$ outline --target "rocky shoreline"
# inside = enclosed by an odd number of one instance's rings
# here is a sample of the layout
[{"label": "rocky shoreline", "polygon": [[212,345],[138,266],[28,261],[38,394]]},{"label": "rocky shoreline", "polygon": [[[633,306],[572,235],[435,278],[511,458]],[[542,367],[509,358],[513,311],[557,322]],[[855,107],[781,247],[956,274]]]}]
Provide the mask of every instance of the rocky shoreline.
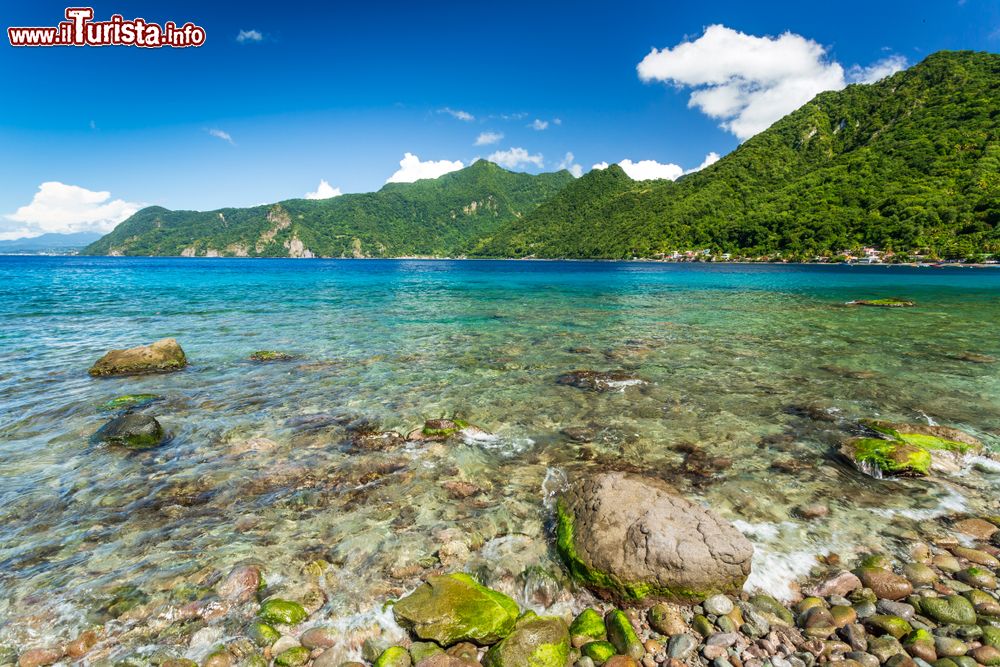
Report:
[{"label": "rocky shoreline", "polygon": [[[788,601],[743,588],[751,569],[753,546],[735,527],[657,478],[623,468],[573,477],[555,488],[550,540],[571,578],[557,605],[552,594],[540,602],[541,613],[521,606],[506,592],[485,587],[474,575],[449,568],[443,556],[437,568],[416,568],[422,583],[398,599],[387,597],[368,623],[345,625],[322,614],[326,599],[321,585],[296,588],[283,584],[282,563],[244,562],[228,572],[206,572],[178,584],[165,600],[125,583],[99,603],[105,620],[63,644],[30,641],[0,648],[0,664],[27,667],[74,663],[129,667],[308,667],[508,667],[527,666],[812,667],[818,663],[839,662],[848,667],[997,667],[1000,663],[1000,559],[1000,516],[947,516],[926,535],[912,533],[905,560],[876,552],[848,564],[832,553],[822,556]],[[949,427],[865,420],[845,426],[839,457],[870,476],[926,476],[955,467],[962,456],[984,453],[982,442]],[[482,439],[490,434],[468,422],[455,418],[431,420],[404,435],[364,421],[347,423],[346,452],[390,452],[413,443],[444,443],[453,438]],[[132,450],[157,448],[170,440],[155,417],[143,411],[158,399],[151,393],[113,398],[101,407],[114,415],[94,436],[95,443]],[[113,353],[92,375],[172,372],[188,363],[175,340]],[[620,391],[645,382],[638,374],[622,371],[577,370],[557,377],[556,383],[584,391]],[[455,480],[447,489],[453,499],[475,497],[475,485]],[[308,564],[309,574],[321,582],[331,564],[319,558]],[[286,361],[291,355],[263,350],[250,357],[255,362]],[[172,362],[155,353],[167,349]]]}]

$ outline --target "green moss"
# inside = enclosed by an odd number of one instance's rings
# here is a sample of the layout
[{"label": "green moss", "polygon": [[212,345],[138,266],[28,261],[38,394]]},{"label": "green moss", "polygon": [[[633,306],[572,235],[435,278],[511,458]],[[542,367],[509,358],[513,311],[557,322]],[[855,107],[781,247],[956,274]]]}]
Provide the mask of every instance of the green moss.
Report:
[{"label": "green moss", "polygon": [[260,607],[259,617],[266,622],[288,625],[295,625],[305,620],[309,616],[304,608],[296,602],[279,599],[272,599],[264,602]]},{"label": "green moss", "polygon": [[409,653],[406,649],[399,646],[393,646],[388,648],[378,656],[378,657],[373,663],[373,667],[411,667],[412,661]]},{"label": "green moss", "polygon": [[616,654],[615,646],[606,641],[594,641],[583,645],[581,648],[581,654],[592,659],[598,665],[602,665]]},{"label": "green moss", "polygon": [[126,394],[109,400],[99,406],[99,410],[107,412],[143,408],[162,397],[154,394]]},{"label": "green moss", "polygon": [[913,631],[904,637],[902,641],[904,646],[909,646],[918,643],[930,643],[932,646],[934,642],[934,636],[928,631],[921,628]]},{"label": "green moss", "polygon": [[571,637],[582,636],[597,640],[606,638],[606,629],[604,621],[601,615],[593,609],[589,608],[579,614],[573,621],[569,627]]},{"label": "green moss", "polygon": [[250,359],[254,361],[264,362],[273,361],[287,361],[293,359],[292,355],[282,352],[270,350],[259,350],[254,352],[250,355]]},{"label": "green moss", "polygon": [[982,642],[987,645],[991,646],[995,648],[1000,648],[1000,627],[998,627],[987,625],[983,625],[982,628],[983,633],[982,638]]},{"label": "green moss", "polygon": [[889,615],[877,614],[865,619],[864,624],[869,630],[875,630],[882,634],[887,634],[899,639],[907,635],[913,631],[912,626],[904,619],[897,616]]},{"label": "green moss", "polygon": [[918,447],[929,450],[944,450],[963,454],[975,449],[972,445],[932,435],[917,433],[909,433],[896,429],[897,424],[871,419],[864,419],[861,423],[873,430],[888,436],[895,440],[899,440]]},{"label": "green moss", "polygon": [[423,435],[430,437],[449,437],[469,426],[468,422],[458,419],[454,419],[445,421],[450,421],[454,425],[453,427],[439,428],[434,428],[430,427],[425,424],[422,431]]},{"label": "green moss", "polygon": [[248,633],[253,641],[259,646],[264,647],[271,646],[280,638],[281,634],[270,625],[261,621],[256,621],[251,626]]},{"label": "green moss", "polygon": [[570,643],[568,628],[563,620],[557,617],[540,617],[532,613],[526,613],[517,623],[512,632],[488,651],[483,661],[484,667],[565,667],[569,661]]},{"label": "green moss", "polygon": [[589,588],[609,592],[623,600],[639,602],[652,597],[680,602],[699,602],[716,593],[723,592],[718,590],[699,591],[677,587],[666,587],[647,582],[631,582],[623,581],[612,575],[590,567],[580,557],[576,550],[574,539],[574,520],[571,512],[566,509],[563,502],[559,501],[557,505],[557,550],[563,559],[572,576]]},{"label": "green moss", "polygon": [[931,455],[927,450],[904,442],[900,440],[887,440],[876,438],[859,438],[852,442],[854,460],[860,463],[867,463],[875,466],[885,473],[896,475],[914,474],[919,475],[928,475],[931,463]]},{"label": "green moss", "polygon": [[629,619],[621,610],[613,609],[606,614],[605,621],[609,641],[620,654],[628,656],[638,661],[644,656],[645,649]]},{"label": "green moss", "polygon": [[481,585],[465,573],[454,573],[449,575],[428,577],[427,581],[412,593],[396,602],[392,609],[398,623],[410,629],[421,639],[434,641],[443,646],[450,646],[461,641],[470,641],[483,645],[489,645],[508,635],[514,627],[520,612],[516,602],[504,594]]},{"label": "green moss", "polygon": [[906,307],[912,307],[916,305],[913,301],[905,299],[889,297],[891,298],[885,298],[866,300],[859,300],[848,302],[852,305],[895,308]]},{"label": "green moss", "polygon": [[275,657],[274,662],[277,667],[301,667],[310,661],[310,650],[301,646],[297,646],[286,650]]}]

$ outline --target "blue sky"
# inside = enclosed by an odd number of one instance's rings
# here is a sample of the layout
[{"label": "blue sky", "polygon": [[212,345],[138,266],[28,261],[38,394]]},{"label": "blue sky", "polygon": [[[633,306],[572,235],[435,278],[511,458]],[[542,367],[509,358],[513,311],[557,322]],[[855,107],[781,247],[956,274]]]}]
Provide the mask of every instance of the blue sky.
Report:
[{"label": "blue sky", "polygon": [[[297,3],[264,3],[148,2],[120,0],[93,4],[97,20],[117,13],[158,23],[191,21],[207,29],[206,45],[187,49],[140,49],[127,47],[22,49],[0,44],[0,75],[5,91],[0,110],[0,239],[23,233],[107,227],[140,203],[199,209],[249,205],[302,196],[326,180],[325,194],[376,190],[397,171],[406,152],[422,163],[400,177],[437,173],[443,167],[423,161],[448,161],[447,167],[500,153],[495,159],[516,169],[534,172],[568,166],[584,172],[599,163],[629,160],[637,176],[672,176],[701,164],[710,153],[724,155],[761,127],[790,99],[891,71],[941,49],[999,50],[1000,42],[999,1],[784,3],[713,2]],[[3,27],[56,25],[67,5],[38,0],[4,7]],[[494,143],[475,145],[480,134],[504,135]]]}]

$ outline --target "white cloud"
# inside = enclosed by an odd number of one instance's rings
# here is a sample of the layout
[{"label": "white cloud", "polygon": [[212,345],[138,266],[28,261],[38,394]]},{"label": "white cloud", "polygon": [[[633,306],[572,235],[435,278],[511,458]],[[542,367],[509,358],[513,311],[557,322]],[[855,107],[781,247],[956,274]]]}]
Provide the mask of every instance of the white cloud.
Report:
[{"label": "white cloud", "polygon": [[[721,126],[743,141],[753,136],[824,91],[842,89],[848,83],[843,66],[828,57],[826,47],[811,39],[789,32],[774,37],[749,35],[721,25],[711,25],[697,39],[680,43],[672,48],[654,49],[637,65],[638,76],[644,81],[659,81],[693,89],[688,104],[720,122]],[[856,81],[869,81],[888,74],[906,64],[900,56],[891,56],[866,68],[852,67],[852,78]]]},{"label": "white cloud", "polygon": [[685,174],[697,172],[715,163],[720,159],[720,155],[713,151],[708,153],[702,163],[696,167],[688,170],[684,172]]},{"label": "white cloud", "polygon": [[321,179],[317,188],[314,192],[309,192],[304,195],[304,199],[319,200],[333,198],[341,195],[342,193],[339,187],[332,187],[325,179]]},{"label": "white cloud", "polygon": [[417,155],[406,152],[400,163],[400,168],[387,179],[385,183],[407,183],[429,178],[436,178],[444,174],[464,168],[464,164],[458,160],[452,161],[446,160],[430,161],[421,161]]},{"label": "white cloud", "polygon": [[117,199],[112,200],[109,191],[93,191],[77,186],[54,181],[41,183],[30,203],[17,209],[14,213],[3,216],[5,220],[15,224],[0,222],[0,239],[8,239],[39,235],[45,233],[69,233],[86,231],[107,232],[140,209],[144,205]]},{"label": "white cloud", "polygon": [[542,153],[531,155],[526,149],[518,147],[513,147],[505,151],[496,151],[487,157],[488,160],[508,169],[515,169],[519,167],[531,165],[541,169],[544,165]]},{"label": "white cloud", "polygon": [[[624,159],[617,163],[631,179],[638,181],[664,179],[673,181],[685,174],[693,173],[713,164],[719,160],[720,156],[715,152],[709,152],[699,166],[685,171],[681,166],[673,163],[663,163],[653,160],[642,160],[635,162],[629,159]],[[591,170],[605,170],[610,165],[605,161],[592,165]]]},{"label": "white cloud", "polygon": [[263,34],[259,31],[254,29],[248,30],[243,30],[241,29],[235,39],[239,43],[252,43],[261,42],[263,39]]},{"label": "white cloud", "polygon": [[230,144],[236,146],[234,141],[229,133],[220,129],[212,128],[207,130],[208,134],[212,136],[220,139],[229,143]]},{"label": "white cloud", "polygon": [[448,107],[441,108],[438,113],[446,113],[461,121],[470,122],[476,119],[472,114],[465,111],[452,109]]},{"label": "white cloud", "polygon": [[571,152],[567,152],[564,158],[557,167],[560,170],[565,169],[569,171],[574,177],[578,178],[582,176],[583,170],[581,165],[574,162],[575,158],[574,154]]},{"label": "white cloud", "polygon": [[863,83],[867,84],[874,83],[894,74],[906,68],[908,63],[907,59],[903,55],[894,54],[875,62],[866,67],[855,65],[851,67],[848,73],[849,80],[854,83]]},{"label": "white cloud", "polygon": [[528,126],[537,131],[542,131],[547,129],[549,125],[549,122],[537,118]]},{"label": "white cloud", "polygon": [[487,131],[479,134],[474,145],[479,146],[484,145],[488,145],[496,143],[503,139],[504,135],[505,134],[491,131]]},{"label": "white cloud", "polygon": [[555,118],[551,121],[556,125],[559,126],[563,123],[562,122],[561,118]]}]

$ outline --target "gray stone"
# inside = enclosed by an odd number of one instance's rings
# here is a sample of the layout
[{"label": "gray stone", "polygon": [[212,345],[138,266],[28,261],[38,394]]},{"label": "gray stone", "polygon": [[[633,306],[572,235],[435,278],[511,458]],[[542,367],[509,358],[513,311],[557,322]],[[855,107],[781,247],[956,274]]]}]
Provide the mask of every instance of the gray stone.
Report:
[{"label": "gray stone", "polygon": [[732,601],[729,597],[720,594],[712,596],[704,601],[703,606],[706,613],[718,616],[723,616],[730,613],[734,609],[734,605]]},{"label": "gray stone", "polygon": [[[701,505],[684,499],[661,480],[625,472],[607,472],[587,476],[575,481],[559,500],[558,547],[571,572],[584,584],[597,592],[628,600],[635,599],[635,584],[649,592],[646,598],[690,602],[703,599],[717,593],[739,593],[750,571],[753,546],[736,528]],[[628,582],[628,587],[609,582]]]},{"label": "gray stone", "polygon": [[690,635],[686,634],[679,634],[671,637],[668,643],[667,650],[668,657],[674,659],[682,660],[688,657],[697,647],[698,643],[696,639]]},{"label": "gray stone", "polygon": [[911,605],[905,603],[882,599],[878,602],[876,606],[878,612],[889,615],[897,616],[905,620],[910,621],[913,617],[915,613],[915,608]]}]

